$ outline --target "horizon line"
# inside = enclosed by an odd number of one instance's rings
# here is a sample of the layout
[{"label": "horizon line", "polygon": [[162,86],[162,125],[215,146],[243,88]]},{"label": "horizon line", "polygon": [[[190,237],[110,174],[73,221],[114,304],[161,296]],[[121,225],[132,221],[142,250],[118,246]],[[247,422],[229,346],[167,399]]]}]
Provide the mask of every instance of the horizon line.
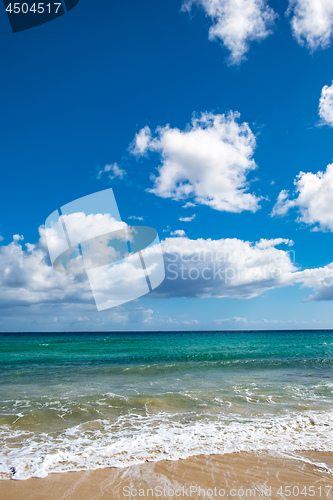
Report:
[{"label": "horizon line", "polygon": [[90,334],[114,334],[145,333],[151,334],[162,333],[244,333],[267,332],[319,332],[323,331],[328,332],[333,332],[333,328],[307,328],[303,329],[243,329],[235,330],[237,329],[227,330],[122,330],[109,331],[105,330],[97,331],[90,330],[82,331],[21,331],[0,331],[0,335],[5,334]]}]

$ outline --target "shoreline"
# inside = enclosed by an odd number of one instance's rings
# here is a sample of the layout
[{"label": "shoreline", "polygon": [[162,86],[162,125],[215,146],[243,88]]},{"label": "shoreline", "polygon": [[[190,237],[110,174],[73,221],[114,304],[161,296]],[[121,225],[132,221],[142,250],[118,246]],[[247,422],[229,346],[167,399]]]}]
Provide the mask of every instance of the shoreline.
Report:
[{"label": "shoreline", "polygon": [[148,498],[159,498],[163,499],[178,498],[271,498],[281,499],[286,498],[323,498],[333,499],[333,452],[300,452],[300,459],[275,456],[266,452],[254,453],[239,452],[221,455],[199,455],[175,461],[148,462],[123,468],[105,468],[88,471],[53,473],[44,478],[32,478],[25,480],[1,480],[2,498],[9,500],[92,500]]}]

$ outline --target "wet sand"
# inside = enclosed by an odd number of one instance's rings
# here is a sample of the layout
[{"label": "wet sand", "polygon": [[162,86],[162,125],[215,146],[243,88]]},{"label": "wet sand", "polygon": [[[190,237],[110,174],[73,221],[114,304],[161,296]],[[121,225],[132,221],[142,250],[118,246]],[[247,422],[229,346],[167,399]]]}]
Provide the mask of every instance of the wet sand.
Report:
[{"label": "wet sand", "polygon": [[[315,500],[333,498],[333,453],[312,452],[308,453],[302,452],[302,458],[311,460],[312,464],[299,460],[280,458],[263,453],[252,454],[242,453],[192,457],[185,460],[152,462],[121,469],[111,468],[80,472],[68,472],[60,474],[51,474],[44,479],[34,478],[25,481],[5,480],[0,481],[0,499],[5,500],[98,500],[146,498],[159,498],[163,499],[178,498],[245,498],[300,499],[311,498]],[[325,464],[327,468],[319,466]]]}]

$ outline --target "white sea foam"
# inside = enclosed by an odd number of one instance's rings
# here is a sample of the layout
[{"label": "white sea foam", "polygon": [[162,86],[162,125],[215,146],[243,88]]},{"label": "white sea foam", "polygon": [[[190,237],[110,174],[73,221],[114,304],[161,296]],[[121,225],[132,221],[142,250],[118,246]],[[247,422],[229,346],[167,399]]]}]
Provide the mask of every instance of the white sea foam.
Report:
[{"label": "white sea foam", "polygon": [[160,413],[150,417],[133,414],[120,417],[113,424],[108,420],[96,420],[80,424],[57,433],[43,433],[39,435],[28,432],[19,431],[13,432],[9,426],[2,428],[1,440],[4,444],[0,456],[0,473],[6,479],[11,468],[15,467],[14,479],[26,479],[30,477],[43,477],[52,472],[59,472],[96,469],[109,466],[122,467],[147,461],[174,460],[200,454],[222,454],[240,451],[254,452],[264,450],[275,453],[283,453],[296,456],[299,451],[331,451],[333,442],[333,412],[309,411],[282,416],[242,417],[235,415],[221,416],[185,414],[187,415]]}]

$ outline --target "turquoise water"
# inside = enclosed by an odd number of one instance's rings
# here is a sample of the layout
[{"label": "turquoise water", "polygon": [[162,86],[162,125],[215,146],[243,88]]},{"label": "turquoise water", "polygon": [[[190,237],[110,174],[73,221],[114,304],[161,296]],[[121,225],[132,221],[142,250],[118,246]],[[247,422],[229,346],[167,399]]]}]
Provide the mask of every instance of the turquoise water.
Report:
[{"label": "turquoise water", "polygon": [[333,451],[333,331],[302,332],[150,333],[0,334],[0,437],[1,441],[0,470],[2,479],[11,477],[10,468],[15,467],[15,478],[42,477],[51,472],[91,469],[107,466],[125,466],[147,460],[177,459],[201,453],[222,453],[264,450],[292,455],[307,450]]}]

